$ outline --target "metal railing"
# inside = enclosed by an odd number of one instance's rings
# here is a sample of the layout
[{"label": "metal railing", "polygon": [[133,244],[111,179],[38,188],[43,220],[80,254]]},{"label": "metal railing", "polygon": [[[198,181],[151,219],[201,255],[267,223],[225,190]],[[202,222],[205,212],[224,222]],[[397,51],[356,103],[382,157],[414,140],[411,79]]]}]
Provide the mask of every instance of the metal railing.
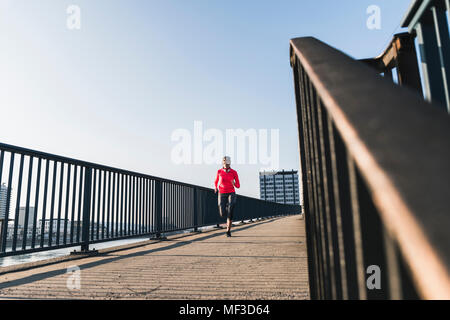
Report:
[{"label": "metal railing", "polygon": [[[435,105],[450,112],[449,80],[450,76],[450,36],[447,15],[450,5],[450,0],[413,0],[411,5],[401,23],[401,27],[408,28],[408,32],[396,34],[386,50],[379,56],[375,58],[362,60],[387,78],[393,80],[393,69],[396,69],[397,81],[399,85],[404,85],[418,92]],[[418,64],[416,49],[416,42],[419,50],[420,65],[422,70],[423,90]]]},{"label": "metal railing", "polygon": [[450,6],[450,0],[413,0],[411,5],[401,23],[402,27],[408,28],[408,31],[414,38],[417,34],[417,39],[420,55],[424,88],[424,92],[426,99],[450,112],[449,82],[450,76],[450,42],[449,25],[447,19],[447,12]]},{"label": "metal railing", "polygon": [[[219,224],[226,221],[219,216],[217,196],[212,189],[77,160],[0,143],[0,185],[3,180],[0,196],[0,257],[77,246],[81,246],[82,252],[89,252],[89,245],[96,243],[142,236],[158,237],[165,233],[192,229]],[[240,221],[291,214],[300,214],[301,206],[275,203],[238,195],[233,220]]]},{"label": "metal railing", "polygon": [[[380,68],[392,67],[392,59],[360,62],[310,36],[290,40],[290,57],[293,70],[297,110],[308,257],[310,290],[312,299],[387,299],[450,298],[450,217],[449,213],[450,177],[450,119],[443,108],[433,108],[412,90],[396,85],[382,77],[367,63]],[[405,76],[398,79],[417,88],[417,71],[407,66]],[[409,59],[415,60],[409,51]],[[401,73],[406,68],[400,66]]]}]

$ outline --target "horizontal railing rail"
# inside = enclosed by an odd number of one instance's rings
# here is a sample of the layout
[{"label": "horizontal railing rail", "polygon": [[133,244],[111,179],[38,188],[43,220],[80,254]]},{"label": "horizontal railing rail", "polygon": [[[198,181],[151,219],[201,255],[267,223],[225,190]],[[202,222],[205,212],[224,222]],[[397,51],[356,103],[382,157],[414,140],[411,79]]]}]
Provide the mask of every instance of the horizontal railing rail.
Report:
[{"label": "horizontal railing rail", "polygon": [[[0,257],[71,247],[81,246],[81,252],[88,252],[90,245],[101,242],[144,236],[158,237],[165,233],[192,229],[219,224],[225,221],[219,216],[217,198],[213,189],[74,159],[0,143]],[[291,214],[297,214],[301,212],[300,206],[274,203],[237,194],[237,203],[234,214],[235,221],[240,221]]]},{"label": "horizontal railing rail", "polygon": [[433,107],[411,90],[396,85],[380,76],[374,69],[311,37],[291,39],[291,65],[293,69],[297,109],[304,205],[307,241],[310,290],[312,299],[387,299],[450,298],[450,220],[448,200],[450,193],[450,119],[443,109]]}]

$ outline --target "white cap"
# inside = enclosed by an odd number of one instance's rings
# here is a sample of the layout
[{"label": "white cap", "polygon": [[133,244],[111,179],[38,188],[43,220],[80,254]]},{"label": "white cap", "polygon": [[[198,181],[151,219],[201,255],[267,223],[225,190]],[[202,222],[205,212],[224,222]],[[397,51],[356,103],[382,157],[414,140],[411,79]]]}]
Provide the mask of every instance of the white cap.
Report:
[{"label": "white cap", "polygon": [[230,165],[231,163],[231,158],[229,156],[225,156],[224,155],[223,160],[225,163],[226,164]]}]

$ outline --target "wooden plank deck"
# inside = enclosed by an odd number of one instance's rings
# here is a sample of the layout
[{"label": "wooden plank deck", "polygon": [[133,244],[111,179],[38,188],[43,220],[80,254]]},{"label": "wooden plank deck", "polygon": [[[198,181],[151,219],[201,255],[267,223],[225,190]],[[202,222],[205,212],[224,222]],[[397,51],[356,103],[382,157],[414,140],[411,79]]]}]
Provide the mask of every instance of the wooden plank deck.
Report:
[{"label": "wooden plank deck", "polygon": [[[233,230],[231,238],[227,238],[223,229],[213,229],[204,232],[171,236],[165,241],[151,241],[139,246],[129,246],[120,250],[106,250],[97,256],[63,262],[22,271],[12,272],[0,275],[0,299],[226,299],[309,299],[306,246],[305,240],[304,223],[300,215],[265,220],[236,226]],[[70,266],[78,266],[80,279],[78,289],[73,274],[66,273]]]}]

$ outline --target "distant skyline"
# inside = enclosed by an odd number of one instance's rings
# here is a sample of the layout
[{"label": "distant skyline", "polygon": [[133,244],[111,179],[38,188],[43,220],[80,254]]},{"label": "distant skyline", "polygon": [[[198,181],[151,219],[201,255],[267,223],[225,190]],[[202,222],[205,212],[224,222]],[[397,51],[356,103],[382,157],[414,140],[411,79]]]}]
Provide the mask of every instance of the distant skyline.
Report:
[{"label": "distant skyline", "polygon": [[[294,89],[289,59],[289,40],[294,37],[313,36],[358,59],[378,56],[395,32],[401,31],[399,24],[411,1],[405,0],[281,1],[259,1],[163,0],[159,1],[109,0],[0,0],[0,142],[212,188],[222,154],[217,154],[217,163],[174,163],[172,155],[176,143],[171,136],[180,129],[194,134],[195,121],[202,121],[203,130],[225,135],[226,130],[263,131],[279,130],[279,169],[300,170]],[[232,161],[232,167],[238,171],[242,187],[237,193],[259,198],[259,171],[265,168],[258,156],[257,163]],[[380,29],[369,30],[367,8],[372,5],[380,7]],[[80,8],[80,29],[69,29],[66,22],[70,15],[67,10],[72,4]],[[246,150],[246,158],[255,152]]]}]

